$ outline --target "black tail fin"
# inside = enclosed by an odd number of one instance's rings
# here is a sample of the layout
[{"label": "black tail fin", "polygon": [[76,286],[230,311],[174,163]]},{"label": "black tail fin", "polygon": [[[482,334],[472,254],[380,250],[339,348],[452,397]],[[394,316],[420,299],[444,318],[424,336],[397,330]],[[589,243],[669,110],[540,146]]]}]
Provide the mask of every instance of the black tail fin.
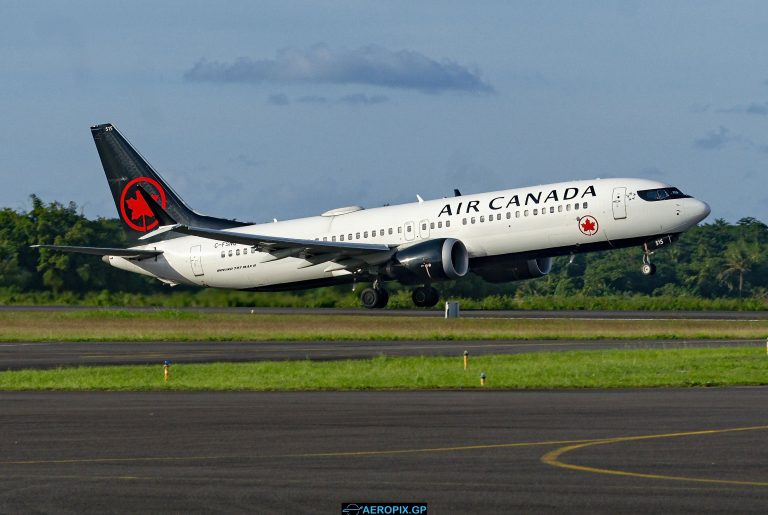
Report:
[{"label": "black tail fin", "polygon": [[192,210],[184,202],[163,179],[122,136],[112,124],[101,124],[90,128],[121,220],[126,231],[129,241],[133,242],[147,232],[156,228],[160,222],[137,189],[142,187],[174,220],[186,225],[220,229],[248,225],[241,222],[202,215]]}]

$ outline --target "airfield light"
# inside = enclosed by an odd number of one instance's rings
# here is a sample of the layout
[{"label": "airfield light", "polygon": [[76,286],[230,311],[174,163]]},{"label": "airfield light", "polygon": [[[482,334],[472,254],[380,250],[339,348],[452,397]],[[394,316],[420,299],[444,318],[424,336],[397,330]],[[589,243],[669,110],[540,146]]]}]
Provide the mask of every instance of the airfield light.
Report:
[{"label": "airfield light", "polygon": [[170,360],[164,360],[163,364],[164,378],[164,382],[168,383],[170,372],[170,366],[173,362]]},{"label": "airfield light", "polygon": [[464,370],[466,370],[468,369],[469,359],[469,354],[468,350],[465,350],[463,354],[463,362]]},{"label": "airfield light", "polygon": [[481,386],[485,386],[486,380],[486,374],[483,372],[481,372],[480,377],[480,382]]}]

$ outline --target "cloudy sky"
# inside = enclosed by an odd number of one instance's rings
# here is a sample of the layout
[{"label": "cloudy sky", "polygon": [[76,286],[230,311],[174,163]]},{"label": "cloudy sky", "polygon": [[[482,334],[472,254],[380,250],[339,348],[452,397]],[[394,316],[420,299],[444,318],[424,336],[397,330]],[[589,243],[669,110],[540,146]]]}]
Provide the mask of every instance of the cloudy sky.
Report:
[{"label": "cloudy sky", "polygon": [[450,195],[454,186],[466,193],[583,178],[628,176],[660,179],[710,203],[715,217],[733,222],[750,215],[768,223],[768,5],[765,1],[577,1],[421,2],[149,1],[105,2],[2,2],[0,16],[0,206],[26,210],[33,192],[47,201],[76,202],[87,216],[117,216],[88,128],[97,123],[112,122],[195,209],[208,214],[257,221],[312,215],[342,205],[374,206]]}]

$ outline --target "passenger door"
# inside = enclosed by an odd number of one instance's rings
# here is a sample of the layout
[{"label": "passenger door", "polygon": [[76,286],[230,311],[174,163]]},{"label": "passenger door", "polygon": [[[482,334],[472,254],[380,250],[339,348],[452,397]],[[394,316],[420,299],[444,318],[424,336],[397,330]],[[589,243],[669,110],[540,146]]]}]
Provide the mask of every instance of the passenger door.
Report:
[{"label": "passenger door", "polygon": [[190,248],[190,262],[192,271],[194,276],[198,277],[204,275],[202,264],[201,253],[201,245],[195,245]]},{"label": "passenger door", "polygon": [[612,206],[613,215],[615,220],[623,219],[627,218],[626,199],[626,187],[617,187],[613,189]]}]

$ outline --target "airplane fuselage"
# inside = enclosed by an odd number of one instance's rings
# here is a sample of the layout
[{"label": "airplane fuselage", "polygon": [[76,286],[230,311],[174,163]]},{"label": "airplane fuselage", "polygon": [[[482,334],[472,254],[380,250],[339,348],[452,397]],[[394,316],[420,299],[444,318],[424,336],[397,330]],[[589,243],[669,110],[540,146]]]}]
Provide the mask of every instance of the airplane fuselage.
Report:
[{"label": "airplane fuselage", "polygon": [[332,242],[378,243],[393,246],[392,252],[363,258],[357,275],[354,267],[338,265],[328,260],[313,262],[310,256],[261,252],[258,247],[192,236],[182,236],[134,248],[164,251],[156,257],[138,260],[106,255],[104,260],[116,267],[157,277],[169,283],[233,289],[274,290],[303,288],[370,278],[399,250],[428,240],[452,238],[463,242],[469,257],[469,269],[503,267],[508,260],[546,258],[562,255],[653,243],[654,238],[674,237],[693,226],[708,215],[709,209],[705,203],[687,196],[647,200],[637,192],[674,190],[670,185],[645,179],[624,178],[577,181],[498,191],[368,209],[351,207],[334,210],[319,216],[239,227],[233,230],[243,233]]}]

